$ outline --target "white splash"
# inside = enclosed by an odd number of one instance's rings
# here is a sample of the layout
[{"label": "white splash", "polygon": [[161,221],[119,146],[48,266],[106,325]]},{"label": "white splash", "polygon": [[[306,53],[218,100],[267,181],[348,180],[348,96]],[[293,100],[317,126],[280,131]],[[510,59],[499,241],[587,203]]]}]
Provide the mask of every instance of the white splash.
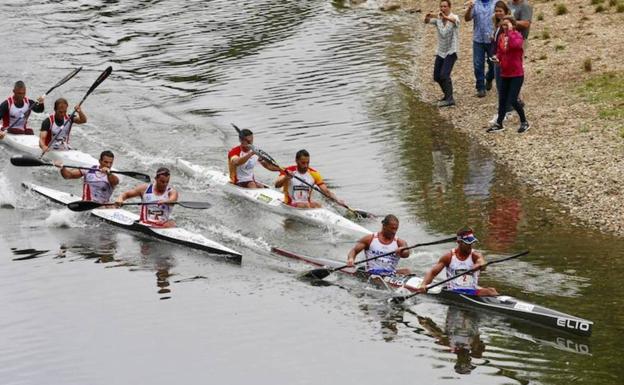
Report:
[{"label": "white splash", "polygon": [[78,228],[85,227],[85,222],[81,219],[83,214],[76,212],[71,211],[65,208],[63,209],[59,209],[51,210],[49,216],[45,220],[46,227],[65,228]]}]

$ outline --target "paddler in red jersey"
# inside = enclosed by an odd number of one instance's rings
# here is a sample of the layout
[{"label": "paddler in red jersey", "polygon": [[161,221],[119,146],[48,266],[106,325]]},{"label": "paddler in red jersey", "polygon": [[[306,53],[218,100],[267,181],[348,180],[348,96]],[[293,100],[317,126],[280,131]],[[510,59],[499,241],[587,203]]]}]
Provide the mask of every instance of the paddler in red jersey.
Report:
[{"label": "paddler in red jersey", "polygon": [[[457,233],[457,239],[458,247],[443,255],[425,276],[420,286],[417,291],[422,292],[426,292],[426,286],[431,283],[436,276],[444,269],[446,270],[446,277],[449,278],[467,271],[484,266],[486,262],[483,255],[473,250],[472,245],[478,241],[470,227],[461,228]],[[486,296],[494,296],[498,295],[497,289],[490,287],[486,288],[478,286],[479,270],[472,273],[464,275],[448,283],[446,289],[456,292],[469,295]]]},{"label": "paddler in red jersey", "polygon": [[336,201],[340,204],[344,205],[343,201],[338,199],[328,188],[322,178],[319,172],[309,166],[310,160],[310,154],[304,148],[296,153],[296,164],[288,167],[281,171],[279,176],[275,183],[275,187],[283,189],[285,197],[285,203],[291,206],[299,208],[321,208],[321,203],[312,201],[311,197],[312,193],[312,186],[316,185],[319,189]]},{"label": "paddler in red jersey", "polygon": [[22,81],[17,81],[14,85],[13,94],[0,104],[0,118],[2,121],[2,128],[0,131],[0,139],[4,138],[6,132],[13,134],[21,134],[34,135],[33,129],[27,127],[28,118],[31,111],[38,113],[44,112],[44,100],[43,95],[39,97],[36,102],[26,97],[26,84]]},{"label": "paddler in red jersey", "polygon": [[110,151],[106,150],[101,153],[99,159],[99,164],[93,166],[88,170],[75,169],[65,167],[59,162],[55,162],[56,166],[61,168],[60,172],[64,179],[76,179],[83,178],[83,190],[82,201],[92,201],[100,203],[108,203],[113,193],[114,188],[119,184],[119,179],[116,175],[110,172],[114,161],[114,154]]},{"label": "paddler in red jersey", "polygon": [[[70,131],[71,125],[69,121],[70,117],[67,113],[68,107],[68,101],[63,98],[58,98],[54,104],[54,113],[42,122],[39,141],[39,146],[43,151],[47,151],[49,146],[51,150],[70,150],[69,141]],[[87,122],[87,118],[79,105],[75,107],[76,114],[73,118],[73,123],[78,124],[83,124]]]},{"label": "paddler in red jersey", "polygon": [[276,166],[261,158],[254,152],[252,147],[253,143],[253,134],[251,130],[247,129],[242,129],[239,135],[240,145],[233,148],[228,152],[228,165],[230,178],[230,182],[240,187],[247,188],[265,188],[263,184],[255,181],[254,172],[254,168],[258,162],[269,171],[280,171],[279,167]]}]

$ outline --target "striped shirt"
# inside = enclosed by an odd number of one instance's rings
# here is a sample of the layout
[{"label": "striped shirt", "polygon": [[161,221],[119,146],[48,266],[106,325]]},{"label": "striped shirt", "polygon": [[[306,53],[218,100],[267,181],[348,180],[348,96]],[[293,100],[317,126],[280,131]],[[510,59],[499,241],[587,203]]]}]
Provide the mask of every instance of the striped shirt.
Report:
[{"label": "striped shirt", "polygon": [[432,18],[429,22],[429,24],[435,25],[437,30],[438,42],[436,55],[444,58],[447,56],[458,52],[459,36],[459,17],[451,12],[448,17],[455,19],[455,23],[448,21],[445,24],[442,19],[436,18]]}]

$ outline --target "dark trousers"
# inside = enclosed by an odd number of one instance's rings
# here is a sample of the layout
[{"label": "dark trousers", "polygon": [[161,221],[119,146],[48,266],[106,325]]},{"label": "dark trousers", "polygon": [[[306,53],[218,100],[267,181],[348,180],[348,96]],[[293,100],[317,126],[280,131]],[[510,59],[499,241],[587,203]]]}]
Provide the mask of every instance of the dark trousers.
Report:
[{"label": "dark trousers", "polygon": [[[473,41],[473,63],[475,79],[475,86],[478,91],[481,90],[485,91],[486,87],[486,81],[494,79],[493,64],[487,58],[491,56],[491,52],[492,48],[491,43],[479,43]],[[486,61],[488,66],[487,73],[485,69]]]},{"label": "dark trousers", "polygon": [[453,100],[453,89],[451,77],[451,73],[454,65],[457,59],[457,54],[453,53],[448,55],[444,58],[436,55],[434,66],[434,70],[433,77],[434,81],[439,84],[444,94],[444,100],[448,101]]},{"label": "dark trousers", "polygon": [[499,101],[497,122],[501,127],[506,113],[506,106],[510,104],[517,112],[521,122],[526,122],[525,112],[522,105],[518,99],[523,82],[524,76],[518,77],[501,77],[501,82],[498,101]]},{"label": "dark trousers", "polygon": [[[501,87],[502,82],[501,80],[502,78],[500,74],[500,66],[496,65],[493,66],[494,71],[495,81],[498,95],[501,95],[502,92]],[[511,112],[513,109],[511,105],[512,104],[507,104],[506,107],[506,112]]]}]

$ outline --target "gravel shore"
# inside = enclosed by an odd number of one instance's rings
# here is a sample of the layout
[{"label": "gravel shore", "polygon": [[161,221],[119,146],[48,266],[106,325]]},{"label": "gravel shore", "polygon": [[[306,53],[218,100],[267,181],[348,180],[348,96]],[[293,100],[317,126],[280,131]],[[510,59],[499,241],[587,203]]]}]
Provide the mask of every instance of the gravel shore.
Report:
[{"label": "gravel shore", "polygon": [[[472,62],[472,23],[463,22],[464,4],[454,0],[452,11],[461,17],[459,58],[453,70],[456,106],[439,110],[441,115],[473,140],[490,149],[497,160],[507,165],[518,178],[532,188],[535,193],[558,201],[580,224],[624,237],[624,194],[621,185],[624,175],[624,122],[621,115],[611,113],[617,108],[622,110],[624,103],[624,87],[617,98],[590,100],[583,88],[590,81],[606,74],[615,74],[615,80],[624,85],[624,34],[620,31],[624,22],[624,12],[618,12],[616,5],[608,6],[608,1],[604,2],[605,11],[598,12],[590,0],[561,2],[568,12],[556,16],[558,3],[550,1],[530,1],[534,12],[525,61],[525,81],[522,92],[527,118],[531,124],[531,129],[522,135],[515,132],[519,123],[516,113],[506,124],[506,130],[501,133],[489,134],[485,132],[488,122],[496,114],[497,98],[495,88],[484,98],[476,98]],[[441,96],[439,86],[431,80],[436,43],[436,31],[423,23],[425,13],[439,10],[439,1],[387,1],[400,6],[394,12],[413,12],[420,29],[414,82],[425,101],[433,103]]]}]

